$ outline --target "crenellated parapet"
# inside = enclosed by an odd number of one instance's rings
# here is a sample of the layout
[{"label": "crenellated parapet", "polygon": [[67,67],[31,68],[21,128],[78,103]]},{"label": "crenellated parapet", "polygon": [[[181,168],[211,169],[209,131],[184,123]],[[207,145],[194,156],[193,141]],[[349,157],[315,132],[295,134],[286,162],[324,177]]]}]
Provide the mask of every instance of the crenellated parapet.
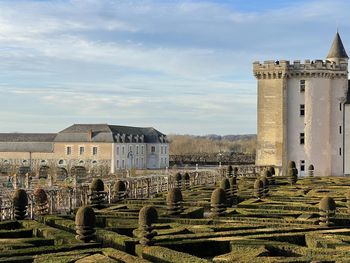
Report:
[{"label": "crenellated parapet", "polygon": [[253,63],[253,70],[254,76],[258,79],[277,79],[293,77],[297,76],[309,78],[347,78],[348,74],[347,72],[348,68],[348,65],[346,60],[336,63],[332,61],[315,60],[313,61],[307,60],[302,64],[300,60],[296,60],[291,63],[286,60],[277,61],[269,60],[262,63],[258,61]]}]

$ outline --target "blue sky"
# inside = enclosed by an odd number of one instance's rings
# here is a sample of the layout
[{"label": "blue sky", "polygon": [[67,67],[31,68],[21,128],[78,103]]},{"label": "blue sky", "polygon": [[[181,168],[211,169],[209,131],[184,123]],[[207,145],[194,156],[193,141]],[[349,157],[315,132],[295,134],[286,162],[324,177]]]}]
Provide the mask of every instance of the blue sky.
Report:
[{"label": "blue sky", "polygon": [[166,133],[189,134],[240,134],[256,132],[256,82],[252,74],[252,63],[257,60],[279,59],[296,60],[325,58],[338,26],[346,49],[350,48],[350,36],[349,1],[320,0],[314,1],[277,1],[245,0],[218,1],[112,0],[32,1],[0,1],[0,132],[56,132],[73,123],[105,123],[136,126],[152,126]]}]

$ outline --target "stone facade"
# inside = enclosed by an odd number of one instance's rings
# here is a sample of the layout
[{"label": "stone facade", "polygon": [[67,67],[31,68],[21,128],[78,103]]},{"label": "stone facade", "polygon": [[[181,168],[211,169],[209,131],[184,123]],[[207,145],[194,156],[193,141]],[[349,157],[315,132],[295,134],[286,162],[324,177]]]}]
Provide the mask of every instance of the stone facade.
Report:
[{"label": "stone facade", "polygon": [[13,165],[18,166],[29,167],[32,169],[39,169],[44,166],[51,167],[60,167],[69,172],[71,168],[79,166],[84,167],[90,171],[91,169],[99,170],[104,169],[112,173],[122,170],[139,169],[158,169],[168,167],[169,163],[169,145],[165,135],[152,128],[140,128],[119,126],[99,125],[82,125],[76,124],[50,137],[46,133],[41,136],[32,136],[24,134],[0,134],[0,167],[4,167]]},{"label": "stone facade", "polygon": [[338,33],[337,33],[331,49],[325,61],[321,60],[310,61],[306,59],[304,63],[295,60],[292,64],[288,61],[276,61],[254,62],[253,71],[258,83],[258,127],[256,165],[274,165],[282,168],[285,174],[288,160],[295,161],[300,174],[304,174],[307,167],[312,163],[315,167],[315,174],[324,176],[329,175],[343,175],[349,173],[343,169],[346,161],[350,156],[346,151],[350,152],[344,145],[346,138],[345,121],[346,111],[345,107],[348,93],[348,58]]}]

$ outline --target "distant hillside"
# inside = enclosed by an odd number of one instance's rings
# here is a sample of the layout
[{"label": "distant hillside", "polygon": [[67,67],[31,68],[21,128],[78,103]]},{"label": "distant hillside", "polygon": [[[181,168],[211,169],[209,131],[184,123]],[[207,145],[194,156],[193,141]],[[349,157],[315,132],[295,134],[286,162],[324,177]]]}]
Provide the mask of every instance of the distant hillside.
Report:
[{"label": "distant hillside", "polygon": [[168,139],[170,140],[170,155],[178,155],[199,154],[203,153],[210,154],[222,152],[227,153],[236,153],[255,154],[256,142],[256,135],[252,134],[244,135],[227,135],[223,136],[212,134],[204,136],[182,135],[168,135]]}]

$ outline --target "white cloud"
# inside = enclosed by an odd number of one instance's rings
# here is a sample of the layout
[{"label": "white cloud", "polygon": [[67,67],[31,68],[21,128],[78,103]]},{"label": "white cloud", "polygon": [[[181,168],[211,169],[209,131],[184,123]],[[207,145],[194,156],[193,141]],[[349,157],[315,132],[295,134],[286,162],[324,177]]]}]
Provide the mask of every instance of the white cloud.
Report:
[{"label": "white cloud", "polygon": [[[348,14],[349,3],[345,1],[321,1],[293,2],[278,8],[264,5],[264,13],[257,8],[251,11],[242,11],[231,2],[207,1],[162,1],[158,0],[132,1],[73,0],[69,1],[0,1],[0,69],[1,75],[0,96],[8,99],[0,105],[0,122],[8,123],[10,115],[15,120],[1,127],[0,131],[10,131],[22,124],[29,128],[42,127],[43,111],[50,128],[63,128],[69,122],[105,121],[133,125],[145,124],[161,127],[166,132],[189,133],[255,133],[256,91],[255,81],[251,72],[251,63],[255,60],[282,58],[300,59],[321,57],[327,53],[338,19],[344,43],[350,45]],[[18,106],[7,109],[16,102]],[[26,115],[21,115],[21,111],[26,111]]]}]

